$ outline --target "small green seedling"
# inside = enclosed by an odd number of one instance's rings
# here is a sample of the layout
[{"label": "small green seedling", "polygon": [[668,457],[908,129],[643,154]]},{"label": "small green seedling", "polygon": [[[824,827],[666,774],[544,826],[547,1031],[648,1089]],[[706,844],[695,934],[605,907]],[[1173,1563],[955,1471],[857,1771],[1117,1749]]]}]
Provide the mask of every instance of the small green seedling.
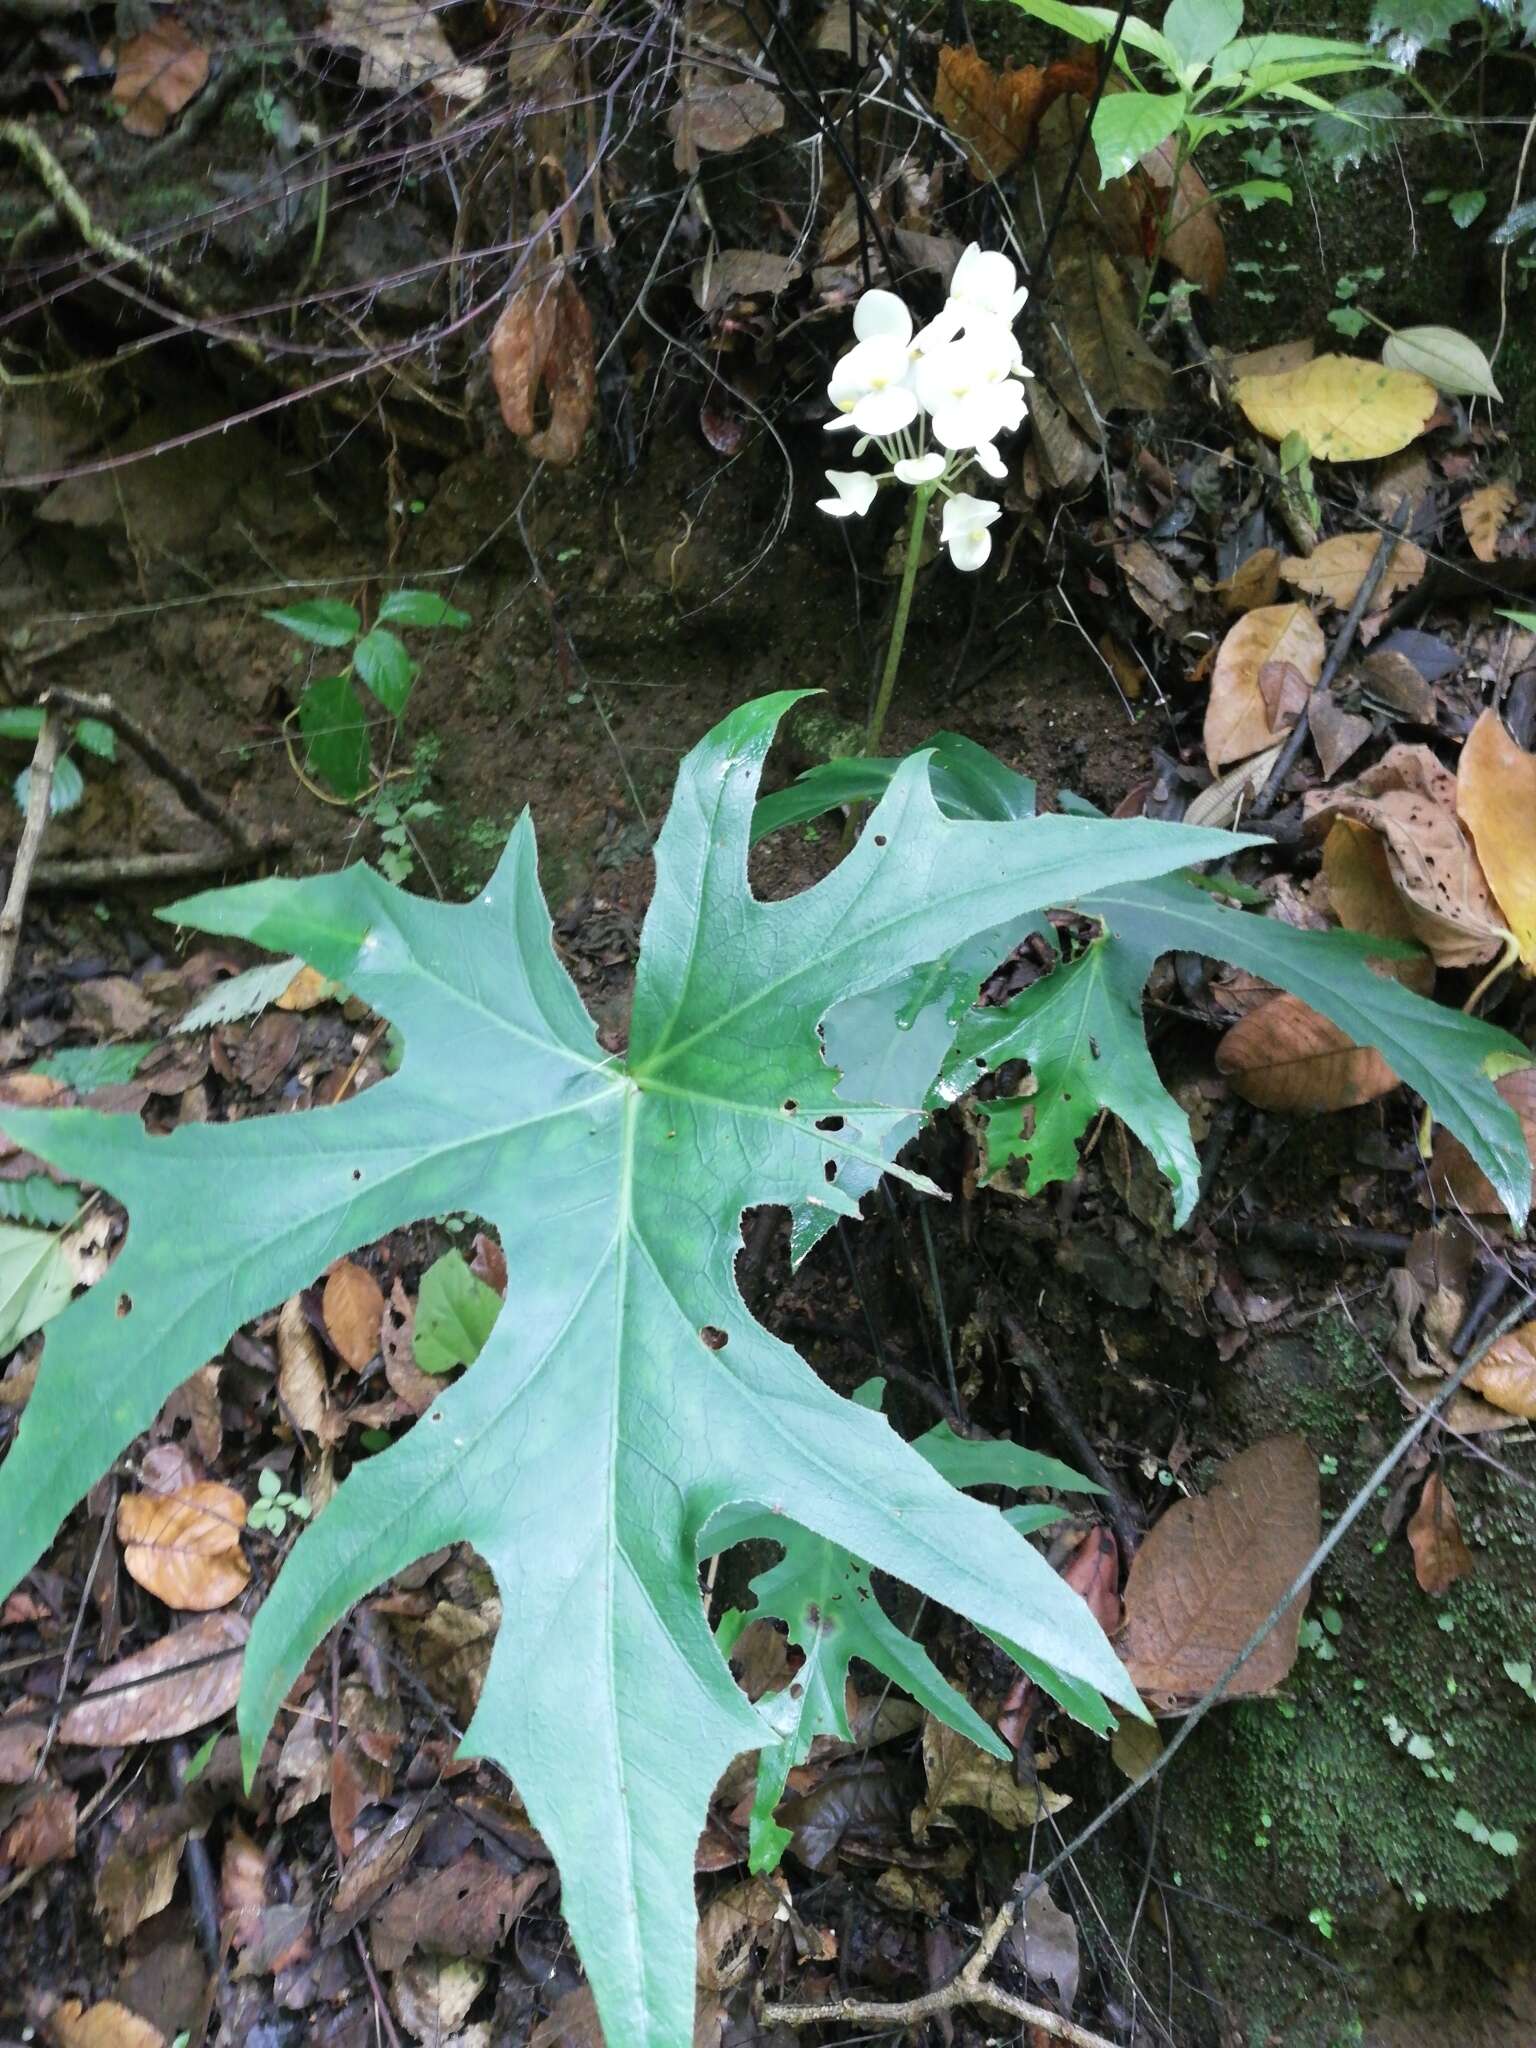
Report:
[{"label": "small green seedling", "polygon": [[284,1490],[276,1473],[264,1467],[258,1477],[258,1496],[249,1509],[246,1526],[278,1536],[283,1534],[290,1514],[301,1521],[308,1520],[312,1512],[311,1504],[305,1496]]},{"label": "small green seedling", "polygon": [[[49,816],[59,816],[77,807],[85,795],[83,775],[67,749],[73,745],[109,763],[116,760],[116,736],[112,728],[100,720],[84,718],[68,722],[66,746],[56,762],[49,797]],[[0,739],[35,744],[43,729],[45,712],[39,705],[0,710]],[[16,806],[24,812],[27,806],[31,767],[23,767],[11,786]]]},{"label": "small green seedling", "polygon": [[332,673],[309,679],[295,713],[305,744],[307,769],[343,800],[353,801],[381,787],[370,762],[370,720],[353,684],[357,682],[392,719],[398,734],[419,668],[392,627],[463,630],[470,616],[429,591],[403,589],[388,593],[380,603],[374,625],[365,633],[358,610],[341,600],[320,599],[265,611],[262,615],[312,647],[337,652],[347,650],[344,664]]}]

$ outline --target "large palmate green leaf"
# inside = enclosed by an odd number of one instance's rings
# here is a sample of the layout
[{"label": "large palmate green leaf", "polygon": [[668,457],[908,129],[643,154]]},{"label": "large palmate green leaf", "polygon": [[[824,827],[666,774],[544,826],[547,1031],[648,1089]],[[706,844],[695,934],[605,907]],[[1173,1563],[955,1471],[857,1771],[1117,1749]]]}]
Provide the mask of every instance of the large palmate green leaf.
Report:
[{"label": "large palmate green leaf", "polygon": [[[1413,949],[1345,932],[1314,933],[1226,907],[1189,879],[1170,876],[1086,894],[1075,908],[1101,922],[1101,937],[1006,1004],[983,1009],[957,1003],[958,988],[975,959],[956,954],[948,978],[919,988],[910,976],[858,999],[860,1029],[877,1038],[879,1017],[896,1012],[905,1031],[944,1064],[936,1100],[953,1100],[1009,1060],[1026,1060],[1034,1071],[1034,1095],[983,1104],[989,1173],[1016,1159],[1026,1163],[1028,1192],[1068,1177],[1076,1170],[1076,1142],[1101,1107],[1118,1115],[1145,1144],[1173,1185],[1176,1221],[1186,1220],[1198,1195],[1198,1170],[1186,1116],[1164,1089],[1146,1048],[1141,993],[1156,959],[1173,950],[1208,955],[1238,965],[1303,999],[1362,1045],[1372,1046],[1471,1151],[1517,1222],[1529,1204],[1530,1164],[1517,1118],[1492,1087],[1493,1078],[1531,1058],[1519,1040],[1449,1007],[1426,1000],[1370,969],[1370,959]],[[1018,817],[1032,812],[1035,786],[971,742],[945,732],[930,742],[935,797],[951,816]],[[901,765],[887,758],[823,763],[759,806],[760,828],[810,819],[829,806],[873,798]],[[843,1011],[835,1008],[825,1026],[829,1049],[840,1046]],[[844,1057],[845,1072],[863,1072],[857,1058]]]},{"label": "large palmate green leaf", "polygon": [[[782,1619],[804,1659],[789,1688],[759,1703],[782,1735],[760,1752],[750,1831],[750,1868],[761,1873],[775,1868],[792,1836],[773,1819],[790,1771],[805,1760],[817,1735],[853,1741],[846,1705],[850,1664],[857,1657],[900,1685],[931,1714],[1001,1760],[1012,1754],[992,1729],[941,1675],[924,1650],[887,1615],[876,1594],[868,1567],[838,1545],[753,1508],[736,1508],[718,1515],[703,1534],[706,1554],[745,1541],[768,1541],[783,1548],[781,1560],[750,1583],[758,1617]],[[1103,1491],[1070,1467],[1005,1440],[964,1439],[943,1422],[914,1443],[914,1448],[954,1486],[1052,1487],[1089,1492]],[[1064,1510],[1047,1504],[1011,1509],[1006,1518],[1023,1533],[1032,1533],[1060,1517]],[[879,1409],[884,1382],[875,1378],[850,1397],[861,1406]]]},{"label": "large palmate green leaf", "polygon": [[939,1059],[900,1092],[861,1087],[900,1021],[877,1006],[857,1031],[842,1020],[843,1074],[825,1058],[818,1028],[836,1005],[889,985],[983,934],[1030,924],[1046,907],[1230,852],[1248,841],[1189,827],[1057,817],[954,822],[935,805],[922,758],[898,768],[853,852],[821,884],[786,902],[759,902],[746,885],[753,797],[786,696],[743,707],[685,761],[659,843],[625,1059],[607,1056],[554,950],[525,817],[482,895],[458,908],[407,896],[364,868],[302,881],[266,881],[194,898],[173,913],[181,922],[299,956],[392,1019],[406,1045],[398,1071],[361,1097],[311,1112],[147,1135],[136,1119],[81,1110],[2,1114],[10,1135],[58,1167],[103,1185],[129,1209],[128,1241],[110,1276],[50,1326],[37,1386],[0,1477],[0,1588],[41,1556],[66,1511],[229,1334],[348,1251],[428,1215],[469,1209],[500,1230],[511,1301],[477,1360],[398,1443],[358,1466],[298,1542],[252,1628],[239,1717],[248,1769],[313,1647],[355,1601],[419,1556],[458,1540],[475,1546],[497,1578],[505,1618],[465,1748],[504,1764],[560,1861],[565,1911],[593,1984],[609,2048],[687,2048],[694,1999],[693,1858],[712,1787],[733,1756],[778,1736],[734,1685],[706,1623],[696,1575],[701,1532],[716,1513],[745,1504],[785,1518],[973,1618],[1090,1719],[1104,1715],[1099,1692],[1139,1713],[1135,1692],[1085,1607],[996,1509],[965,1497],[877,1415],[840,1398],[752,1319],[734,1280],[743,1210],[768,1203],[823,1217],[849,1213],[919,1109]]}]

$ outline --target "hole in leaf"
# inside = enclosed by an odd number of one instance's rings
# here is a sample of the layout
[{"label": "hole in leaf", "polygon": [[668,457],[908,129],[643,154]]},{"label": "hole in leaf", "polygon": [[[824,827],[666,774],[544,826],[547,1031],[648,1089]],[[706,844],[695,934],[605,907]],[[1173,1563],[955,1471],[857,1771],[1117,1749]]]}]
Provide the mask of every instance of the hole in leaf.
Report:
[{"label": "hole in leaf", "polygon": [[823,1172],[825,1180],[829,1183],[835,1181],[837,1173],[837,1163],[835,1159],[828,1159],[824,1164]]},{"label": "hole in leaf", "polygon": [[729,1341],[727,1332],[716,1326],[707,1325],[702,1327],[699,1334],[706,1347],[715,1351],[723,1350]]},{"label": "hole in leaf", "polygon": [[873,837],[873,844],[878,848],[882,848],[886,846],[887,842],[886,836],[882,834],[878,834]]},{"label": "hole in leaf", "polygon": [[844,1120],[842,1116],[833,1114],[816,1119],[816,1128],[820,1131],[832,1133],[840,1132],[844,1127]]},{"label": "hole in leaf", "polygon": [[131,1298],[127,1293],[123,1293],[118,1296],[116,1304],[116,1314],[119,1319],[127,1317],[131,1312],[134,1305]]},{"label": "hole in leaf", "polygon": [[351,1174],[351,1179],[355,1182],[362,1180],[362,1170],[359,1168],[353,1168]]},{"label": "hole in leaf", "polygon": [[787,1098],[782,1105],[783,1111],[787,1114],[795,1114],[798,1109],[798,1102],[793,1098]]}]

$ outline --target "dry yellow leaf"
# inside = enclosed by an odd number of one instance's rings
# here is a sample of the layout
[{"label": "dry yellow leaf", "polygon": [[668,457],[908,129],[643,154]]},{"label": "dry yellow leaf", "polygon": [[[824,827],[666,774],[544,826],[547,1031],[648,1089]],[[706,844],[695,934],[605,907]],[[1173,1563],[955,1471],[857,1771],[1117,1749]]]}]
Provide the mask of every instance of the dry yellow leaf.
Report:
[{"label": "dry yellow leaf", "polygon": [[126,1494],[118,1505],[117,1533],[124,1546],[124,1564],[131,1577],[170,1607],[184,1611],[210,1611],[225,1606],[243,1590],[251,1576],[238,1541],[246,1519],[246,1502],[233,1488],[205,1480],[168,1494]]},{"label": "dry yellow leaf", "polygon": [[352,1261],[341,1260],[330,1270],[322,1296],[322,1315],[330,1341],[345,1364],[360,1372],[380,1350],[380,1332],[385,1303],[382,1289],[372,1274]]},{"label": "dry yellow leaf", "polygon": [[1380,834],[1395,887],[1405,903],[1414,935],[1442,967],[1465,967],[1488,961],[1503,948],[1505,933],[1474,850],[1456,815],[1456,781],[1427,747],[1398,744],[1351,783],[1308,795],[1304,813],[1310,826],[1349,817]]},{"label": "dry yellow leaf", "polygon": [[[1295,587],[1321,597],[1337,609],[1346,610],[1352,605],[1379,549],[1382,536],[1369,532],[1337,535],[1323,542],[1307,558],[1287,557],[1280,563],[1280,575]],[[1398,541],[1379,583],[1372,603],[1384,608],[1397,593],[1418,583],[1428,564],[1423,551],[1408,540]]]},{"label": "dry yellow leaf", "polygon": [[981,1810],[1003,1827],[1017,1832],[1029,1828],[1071,1803],[1069,1797],[1038,1781],[1020,1785],[1011,1766],[981,1750],[967,1738],[930,1715],[925,1720],[922,1746],[928,1793],[926,1801],[913,1809],[912,1832],[918,1843],[926,1843],[930,1825],[954,1807]]},{"label": "dry yellow leaf", "polygon": [[1266,546],[1256,549],[1243,560],[1229,577],[1214,586],[1214,591],[1221,599],[1223,610],[1230,614],[1239,614],[1273,605],[1278,595],[1280,554],[1278,549]]},{"label": "dry yellow leaf", "polygon": [[1326,645],[1320,627],[1305,604],[1293,604],[1256,608],[1237,620],[1225,635],[1215,661],[1204,726],[1204,743],[1211,768],[1217,772],[1266,748],[1295,721],[1295,710],[1272,726],[1264,682],[1283,678],[1291,670],[1309,690],[1320,676]]},{"label": "dry yellow leaf", "polygon": [[[1349,818],[1339,818],[1332,826],[1323,847],[1322,865],[1331,909],[1346,930],[1373,936],[1413,941],[1417,938],[1408,909],[1395,884],[1382,840],[1367,826]],[[1432,991],[1435,973],[1434,962],[1422,954],[1416,958],[1379,957],[1374,967],[1425,996]]]},{"label": "dry yellow leaf", "polygon": [[115,2000],[104,2000],[86,2008],[79,1999],[70,1998],[57,2005],[47,2020],[46,2036],[54,2048],[164,2048],[165,2036],[150,2022]]},{"label": "dry yellow leaf", "polygon": [[275,1340],[279,1363],[277,1387],[281,1408],[296,1429],[315,1438],[323,1448],[335,1443],[342,1430],[334,1411],[322,1347],[306,1316],[301,1296],[295,1294],[286,1301],[279,1313]]},{"label": "dry yellow leaf", "polygon": [[1472,837],[1482,869],[1526,967],[1536,969],[1536,757],[1524,751],[1513,739],[1494,710],[1484,710],[1462,748],[1456,782],[1456,811]]},{"label": "dry yellow leaf", "polygon": [[1536,1321],[1517,1326],[1498,1340],[1487,1355],[1468,1376],[1465,1385],[1505,1412],[1526,1419],[1536,1419]]},{"label": "dry yellow leaf", "polygon": [[275,1003],[276,1008],[284,1011],[305,1012],[338,994],[338,984],[321,975],[314,969],[306,965],[300,967]]},{"label": "dry yellow leaf", "polygon": [[1284,1113],[1332,1111],[1359,1106],[1389,1093],[1399,1080],[1378,1052],[1358,1046],[1335,1024],[1292,995],[1281,994],[1248,1013],[1223,1038],[1216,1052],[1217,1067],[1240,1097],[1258,1107]]},{"label": "dry yellow leaf", "polygon": [[1235,397],[1245,416],[1257,431],[1277,443],[1293,432],[1303,437],[1314,459],[1355,462],[1394,454],[1422,434],[1440,402],[1434,385],[1421,374],[1336,354],[1324,354],[1294,370],[1267,376],[1244,376],[1235,383]]},{"label": "dry yellow leaf", "polygon": [[1473,554],[1485,564],[1497,560],[1499,537],[1517,500],[1515,488],[1509,482],[1499,482],[1479,488],[1463,500],[1459,508],[1461,521]]}]

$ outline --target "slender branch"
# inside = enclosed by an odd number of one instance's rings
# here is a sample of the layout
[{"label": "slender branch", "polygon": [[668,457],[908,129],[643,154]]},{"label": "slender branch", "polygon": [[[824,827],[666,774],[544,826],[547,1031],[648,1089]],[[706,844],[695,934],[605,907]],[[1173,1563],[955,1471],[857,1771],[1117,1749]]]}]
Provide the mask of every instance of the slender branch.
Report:
[{"label": "slender branch", "polygon": [[244,853],[252,844],[247,830],[207,793],[192,775],[165,753],[155,740],[128,714],[107,697],[87,694],[56,686],[43,694],[41,701],[45,707],[58,707],[77,717],[93,718],[107,725],[144,760],[147,766],[174,789],[188,810],[218,831],[232,846]]},{"label": "slender branch", "polygon": [[1362,620],[1381,583],[1410,518],[1412,504],[1406,493],[1399,507],[1383,529],[1380,542],[1325,660],[1324,666],[1251,809],[1250,818],[1261,819],[1269,815],[1309,733],[1313,707],[1323,700],[1351,649]]},{"label": "slender branch", "polygon": [[48,820],[54,776],[63,741],[63,722],[55,712],[45,711],[31,766],[24,824],[3,907],[0,911],[0,1002],[4,998],[13,974],[22,931],[26,902]]},{"label": "slender branch", "polygon": [[286,833],[274,832],[235,847],[223,847],[200,852],[179,852],[110,858],[69,860],[38,863],[33,876],[34,888],[62,892],[144,884],[177,883],[254,866],[287,850],[292,842]]},{"label": "slender branch", "polygon": [[765,2025],[795,2028],[830,2023],[850,2023],[863,2026],[906,2029],[964,2005],[981,2006],[1007,2015],[1014,2021],[1073,2048],[1114,2048],[1106,2038],[1044,2007],[1028,2001],[984,1979],[979,1972],[973,1973],[974,1962],[940,1989],[906,2001],[878,2002],[848,1998],[825,2004],[807,2005],[767,2003],[762,2014]]}]

